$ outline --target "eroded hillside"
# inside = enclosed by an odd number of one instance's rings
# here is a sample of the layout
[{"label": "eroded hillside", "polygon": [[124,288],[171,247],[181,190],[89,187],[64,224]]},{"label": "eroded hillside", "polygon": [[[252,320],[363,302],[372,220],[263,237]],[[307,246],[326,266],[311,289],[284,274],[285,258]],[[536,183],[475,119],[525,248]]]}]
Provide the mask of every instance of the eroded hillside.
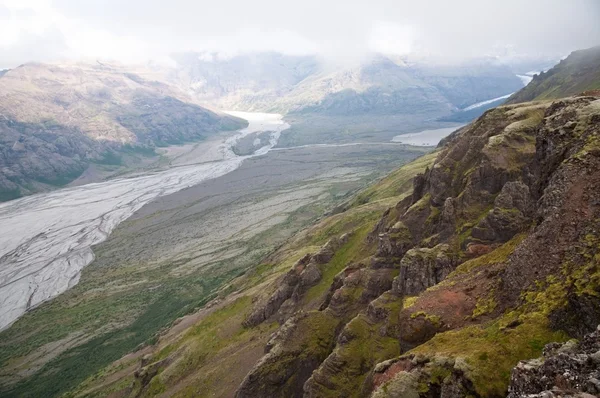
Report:
[{"label": "eroded hillside", "polygon": [[495,108],[450,137],[440,152],[413,162],[361,193],[317,225],[301,233],[248,274],[239,278],[204,310],[179,320],[159,337],[156,343],[124,358],[82,384],[73,395],[153,396],[322,397],[420,397],[505,396],[512,368],[521,360],[539,357],[546,343],[584,337],[600,323],[600,292],[598,263],[600,206],[596,196],[600,186],[600,97],[576,96],[553,102],[526,103]]}]

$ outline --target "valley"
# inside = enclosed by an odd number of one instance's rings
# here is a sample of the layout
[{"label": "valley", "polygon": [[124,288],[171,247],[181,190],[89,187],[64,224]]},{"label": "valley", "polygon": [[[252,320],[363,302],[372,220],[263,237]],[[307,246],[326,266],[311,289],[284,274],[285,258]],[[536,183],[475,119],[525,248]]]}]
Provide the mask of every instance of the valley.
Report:
[{"label": "valley", "polygon": [[[301,228],[311,222],[367,182],[428,150],[387,143],[332,146],[312,146],[272,150],[279,136],[289,126],[276,115],[235,113],[249,120],[249,126],[233,136],[167,149],[171,167],[163,170],[35,195],[3,204],[3,278],[2,293],[3,325],[7,326],[22,315],[10,328],[2,332],[0,383],[6,388],[29,391],[33,384],[47,390],[49,383],[62,390],[143,343],[178,316],[193,310],[217,295],[227,281],[244,272]],[[263,131],[269,132],[270,140],[250,155],[238,156],[231,149],[244,138]],[[57,371],[69,376],[58,384],[52,375]],[[91,361],[88,356],[103,346],[102,354]]]},{"label": "valley", "polygon": [[588,398],[600,395],[600,48],[599,4],[585,0],[566,5],[559,1],[519,2],[304,1],[147,2],[14,1],[0,0],[0,113],[0,398]]}]

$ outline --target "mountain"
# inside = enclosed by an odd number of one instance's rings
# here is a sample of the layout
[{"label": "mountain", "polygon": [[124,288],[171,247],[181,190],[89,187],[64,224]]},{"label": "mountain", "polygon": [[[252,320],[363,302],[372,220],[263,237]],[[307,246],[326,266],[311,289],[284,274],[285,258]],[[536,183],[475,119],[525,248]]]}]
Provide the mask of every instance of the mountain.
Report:
[{"label": "mountain", "polygon": [[321,114],[337,116],[353,116],[365,114],[377,114],[381,115],[399,113],[403,114],[410,113],[447,113],[450,109],[447,99],[433,86],[415,77],[413,71],[403,65],[399,65],[386,57],[378,56],[358,67],[342,69],[331,72],[324,71],[311,76],[300,83],[274,106],[278,109],[293,114]]},{"label": "mountain", "polygon": [[66,65],[26,64],[5,73],[0,79],[0,169],[0,200],[5,200],[63,185],[75,179],[91,164],[115,165],[140,162],[139,157],[154,156],[154,147],[199,140],[222,130],[233,130],[245,125],[241,120],[213,112],[200,106],[189,96],[175,87],[153,80],[149,80],[124,68],[102,64],[92,65],[78,64]]},{"label": "mountain", "polygon": [[390,114],[394,113],[411,114],[416,110],[430,115],[447,114],[452,110],[510,93],[523,87],[521,81],[508,66],[479,61],[466,65],[440,66],[422,61],[417,62],[375,54],[357,65],[342,67],[332,67],[311,56],[297,57],[271,53],[263,53],[222,58],[217,55],[189,53],[175,56],[178,66],[171,78],[193,93],[199,100],[222,107],[249,110],[276,111],[282,113],[302,113],[351,116],[364,113]]},{"label": "mountain", "polygon": [[185,53],[175,56],[177,67],[168,74],[169,81],[194,95],[200,102],[225,109],[232,109],[283,113],[292,125],[277,145],[284,147],[321,143],[335,144],[357,142],[375,142],[388,141],[401,132],[408,133],[426,129],[443,128],[474,119],[488,108],[480,107],[466,111],[462,110],[480,102],[508,95],[523,87],[523,80],[516,75],[521,70],[489,59],[472,60],[451,65],[424,59],[413,60],[409,57],[394,57],[375,53],[354,65],[331,65],[313,56],[296,57],[272,53],[263,53],[225,57],[214,54]]},{"label": "mountain", "polygon": [[516,103],[528,101],[539,100],[554,99],[577,94],[587,90],[600,90],[600,46],[592,48],[573,52],[566,58],[546,72],[542,72],[533,76],[533,80],[528,84],[526,88],[513,95],[506,103]]},{"label": "mountain", "polygon": [[[438,150],[400,168],[361,191],[263,259],[258,266],[228,284],[212,302],[197,312],[181,317],[149,343],[87,379],[69,396],[136,396],[299,397],[487,397],[566,396],[597,396],[600,392],[596,382],[598,334],[593,333],[600,321],[600,201],[600,94],[593,92],[564,98],[506,105],[487,111],[480,118],[449,136]],[[524,362],[542,356],[548,359]]]},{"label": "mountain", "polygon": [[265,111],[271,109],[278,99],[291,91],[293,87],[318,70],[318,62],[316,58],[311,56],[288,56],[276,53],[245,54],[232,57],[226,57],[211,53],[183,53],[172,55],[179,67],[170,71],[169,76],[172,81],[176,82],[195,96],[199,101],[210,104],[221,109],[252,111]]}]

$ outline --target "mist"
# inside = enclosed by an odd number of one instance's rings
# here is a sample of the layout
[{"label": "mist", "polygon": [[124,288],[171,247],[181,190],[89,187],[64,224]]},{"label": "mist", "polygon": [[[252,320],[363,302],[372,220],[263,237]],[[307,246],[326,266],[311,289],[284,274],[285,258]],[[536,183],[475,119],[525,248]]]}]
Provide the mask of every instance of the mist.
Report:
[{"label": "mist", "polygon": [[362,1],[322,0],[287,1],[263,0],[249,1],[237,0],[207,1],[173,0],[168,2],[155,0],[103,0],[78,1],[74,0],[0,0],[0,67],[13,67],[23,62],[74,59],[109,59],[129,63],[141,63],[149,60],[171,63],[170,54],[183,51],[213,52],[226,56],[251,52],[273,51],[296,55],[314,54],[339,63],[353,62],[373,52],[397,55],[413,54],[452,61],[475,57],[563,56],[574,50],[600,44],[600,2],[592,0],[481,1],[471,0],[422,2],[383,0]]}]

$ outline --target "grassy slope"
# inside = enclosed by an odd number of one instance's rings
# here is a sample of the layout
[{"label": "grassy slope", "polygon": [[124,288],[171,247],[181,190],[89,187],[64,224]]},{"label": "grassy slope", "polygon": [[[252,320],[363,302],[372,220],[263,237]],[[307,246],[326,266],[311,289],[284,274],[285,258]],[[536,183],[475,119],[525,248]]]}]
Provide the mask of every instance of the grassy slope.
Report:
[{"label": "grassy slope", "polygon": [[[434,155],[426,155],[406,165],[359,193],[361,205],[352,200],[352,206],[345,212],[324,218],[313,226],[299,233],[263,263],[235,280],[220,293],[224,300],[201,315],[194,319],[193,326],[160,339],[152,349],[150,363],[167,358],[170,363],[161,368],[144,393],[147,397],[168,389],[176,396],[230,396],[253,364],[263,353],[264,346],[277,325],[265,324],[248,330],[240,324],[252,308],[251,301],[272,288],[274,281],[285,272],[300,258],[309,252],[314,252],[329,239],[350,231],[357,231],[353,237],[323,269],[324,276],[320,282],[310,290],[307,297],[316,299],[323,296],[335,275],[349,260],[366,255],[360,243],[388,207],[412,191],[410,182],[414,176],[432,164]],[[76,396],[104,396],[111,392],[120,391],[134,383],[136,391],[140,386],[132,374],[140,359],[135,355],[112,364],[85,381],[72,394]],[[175,325],[187,323],[185,319]],[[309,299],[307,305],[316,300]],[[398,190],[390,187],[403,187]],[[228,296],[227,292],[236,292]]]},{"label": "grassy slope", "polygon": [[585,50],[572,52],[569,56],[547,72],[543,73],[536,77],[524,88],[509,98],[507,104],[525,102],[535,100],[542,100],[555,99],[578,94],[585,91],[600,89],[600,47],[596,47]]}]

